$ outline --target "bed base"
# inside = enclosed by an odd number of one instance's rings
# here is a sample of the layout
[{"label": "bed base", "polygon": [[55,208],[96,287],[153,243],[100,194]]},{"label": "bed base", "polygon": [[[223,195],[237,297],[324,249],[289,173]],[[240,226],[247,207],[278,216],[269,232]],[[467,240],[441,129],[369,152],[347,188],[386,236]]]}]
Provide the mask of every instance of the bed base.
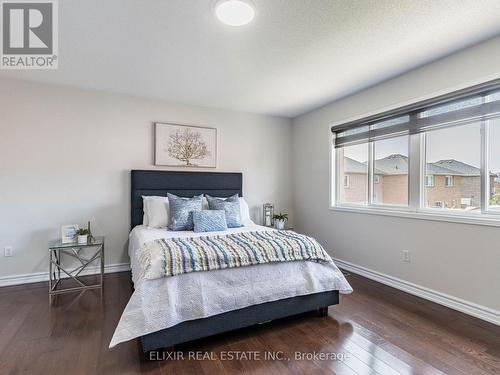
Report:
[{"label": "bed base", "polygon": [[282,318],[311,311],[318,310],[321,316],[327,316],[328,312],[328,306],[334,305],[339,303],[339,291],[324,292],[284,299],[255,305],[206,318],[183,322],[172,327],[155,332],[141,337],[143,351],[145,353],[155,350],[172,347],[179,344],[206,337]]},{"label": "bed base", "polygon": [[[329,291],[279,300],[256,305],[206,318],[183,322],[177,325],[141,337],[144,352],[165,348],[193,340],[266,322],[314,310],[319,310],[321,316],[326,316],[328,306],[340,303],[338,291]],[[201,194],[207,194],[218,197],[228,197],[236,194],[242,195],[242,173],[211,172],[160,171],[152,170],[131,170],[131,228],[141,224],[143,219],[143,201],[142,196],[151,196],[156,195],[165,196],[170,193],[185,197],[190,197]]]}]

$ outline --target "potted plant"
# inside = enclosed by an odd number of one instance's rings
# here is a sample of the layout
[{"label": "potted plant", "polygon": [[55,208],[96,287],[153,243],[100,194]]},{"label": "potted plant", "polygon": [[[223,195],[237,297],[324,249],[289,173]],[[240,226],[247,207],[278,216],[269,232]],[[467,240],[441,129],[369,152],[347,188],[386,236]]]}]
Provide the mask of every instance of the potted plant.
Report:
[{"label": "potted plant", "polygon": [[76,232],[78,245],[79,244],[87,244],[88,240],[88,235],[89,233],[87,229],[78,229]]},{"label": "potted plant", "polygon": [[274,223],[275,228],[279,230],[283,230],[285,225],[285,223],[288,219],[288,214],[284,213],[281,213],[273,215]]}]

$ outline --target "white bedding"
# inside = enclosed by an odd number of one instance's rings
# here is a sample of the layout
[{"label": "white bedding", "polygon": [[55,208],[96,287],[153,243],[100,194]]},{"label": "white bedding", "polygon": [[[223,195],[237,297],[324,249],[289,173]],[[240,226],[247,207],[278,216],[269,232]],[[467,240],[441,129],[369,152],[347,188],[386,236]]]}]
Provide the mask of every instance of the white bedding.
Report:
[{"label": "white bedding", "polygon": [[[176,325],[181,322],[207,317],[257,304],[303,295],[333,290],[338,290],[342,293],[349,293],[353,290],[335,265],[305,261],[264,264],[253,266],[220,270],[188,273],[172,277],[149,280],[142,277],[138,261],[138,256],[143,243],[160,238],[203,236],[208,233],[176,232],[137,226],[132,231],[129,236],[129,253],[131,261],[132,274],[135,290],[125,309],[111,341],[110,347],[137,337]],[[239,228],[233,228],[221,233],[229,233],[271,229],[256,225]]]}]

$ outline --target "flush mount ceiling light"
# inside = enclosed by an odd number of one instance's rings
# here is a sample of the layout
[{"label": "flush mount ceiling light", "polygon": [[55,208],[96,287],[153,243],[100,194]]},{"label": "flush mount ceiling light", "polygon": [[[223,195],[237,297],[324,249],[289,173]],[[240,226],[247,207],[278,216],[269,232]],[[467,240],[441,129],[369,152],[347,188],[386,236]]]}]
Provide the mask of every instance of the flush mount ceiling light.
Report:
[{"label": "flush mount ceiling light", "polygon": [[255,11],[252,3],[248,0],[221,0],[216,3],[215,9],[215,13],[218,19],[223,23],[232,26],[242,26],[247,24],[251,22],[255,15]]}]

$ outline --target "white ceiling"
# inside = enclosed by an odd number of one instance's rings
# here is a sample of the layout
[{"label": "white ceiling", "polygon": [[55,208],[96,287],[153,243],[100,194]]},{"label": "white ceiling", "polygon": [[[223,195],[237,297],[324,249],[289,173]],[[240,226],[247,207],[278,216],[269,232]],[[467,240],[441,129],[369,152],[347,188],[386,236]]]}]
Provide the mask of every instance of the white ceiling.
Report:
[{"label": "white ceiling", "polygon": [[492,0],[255,0],[257,16],[250,25],[236,28],[220,24],[213,15],[212,0],[60,0],[59,5],[60,45],[59,69],[55,71],[1,71],[4,76],[90,88],[161,99],[173,102],[293,117],[334,100],[500,33],[500,1]]}]

